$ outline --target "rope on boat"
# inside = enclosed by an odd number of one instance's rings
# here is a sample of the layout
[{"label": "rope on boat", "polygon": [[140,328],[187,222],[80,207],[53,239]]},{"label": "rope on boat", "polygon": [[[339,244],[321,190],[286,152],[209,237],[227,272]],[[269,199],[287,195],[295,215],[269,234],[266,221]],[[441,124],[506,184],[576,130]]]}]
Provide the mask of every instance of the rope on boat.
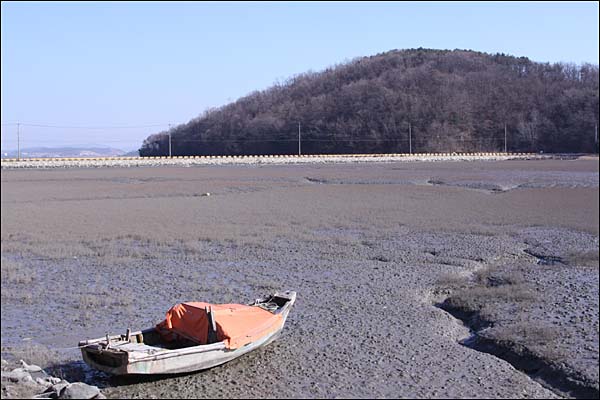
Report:
[{"label": "rope on boat", "polygon": [[83,346],[64,347],[54,348],[57,350],[69,350],[80,349],[86,347],[86,345],[81,345]]}]

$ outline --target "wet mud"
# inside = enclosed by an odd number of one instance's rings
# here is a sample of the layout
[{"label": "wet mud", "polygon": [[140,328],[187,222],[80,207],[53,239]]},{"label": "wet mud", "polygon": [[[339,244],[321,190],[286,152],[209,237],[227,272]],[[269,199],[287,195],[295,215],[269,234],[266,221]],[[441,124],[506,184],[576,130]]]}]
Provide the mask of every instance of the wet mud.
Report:
[{"label": "wet mud", "polygon": [[[493,264],[525,276],[529,295],[514,303],[504,299],[493,321],[498,329],[529,321],[555,329],[544,340],[522,341],[532,353],[568,367],[598,385],[598,261],[598,161],[592,159],[449,163],[293,166],[234,166],[28,171],[2,171],[2,358],[13,355],[45,358],[28,361],[61,372],[67,380],[95,384],[108,398],[335,397],[437,397],[552,398],[566,395],[520,371],[498,356],[462,345],[460,341],[469,336],[469,327],[435,305],[452,296],[476,272]],[[274,290],[297,290],[298,298],[280,338],[268,346],[208,371],[169,377],[116,378],[88,369],[75,346],[79,340],[148,327],[160,321],[169,307],[180,301],[247,302]],[[542,255],[562,262],[539,263]]]}]

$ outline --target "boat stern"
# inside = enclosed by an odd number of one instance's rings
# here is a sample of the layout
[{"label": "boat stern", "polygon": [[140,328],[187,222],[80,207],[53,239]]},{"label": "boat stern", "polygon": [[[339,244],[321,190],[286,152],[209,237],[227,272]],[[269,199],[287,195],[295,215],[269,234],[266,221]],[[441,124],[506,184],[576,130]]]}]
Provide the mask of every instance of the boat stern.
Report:
[{"label": "boat stern", "polygon": [[82,355],[83,359],[87,364],[96,369],[114,375],[122,375],[130,373],[128,369],[129,364],[128,353],[117,349],[104,349],[99,345],[88,345],[81,348]]}]

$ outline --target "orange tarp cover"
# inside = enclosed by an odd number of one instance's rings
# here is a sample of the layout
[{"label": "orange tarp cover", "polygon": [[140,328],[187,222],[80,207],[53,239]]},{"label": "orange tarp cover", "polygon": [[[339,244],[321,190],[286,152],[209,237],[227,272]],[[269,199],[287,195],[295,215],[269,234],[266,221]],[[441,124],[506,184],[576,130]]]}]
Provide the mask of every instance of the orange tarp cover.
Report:
[{"label": "orange tarp cover", "polygon": [[201,302],[188,302],[175,305],[166,313],[166,319],[156,326],[163,337],[172,333],[178,334],[201,344],[206,344],[208,333],[208,318],[204,308],[212,309],[217,327],[217,341],[224,341],[228,348],[233,349],[241,347],[275,331],[281,327],[282,317],[257,307],[238,304],[213,304]]}]

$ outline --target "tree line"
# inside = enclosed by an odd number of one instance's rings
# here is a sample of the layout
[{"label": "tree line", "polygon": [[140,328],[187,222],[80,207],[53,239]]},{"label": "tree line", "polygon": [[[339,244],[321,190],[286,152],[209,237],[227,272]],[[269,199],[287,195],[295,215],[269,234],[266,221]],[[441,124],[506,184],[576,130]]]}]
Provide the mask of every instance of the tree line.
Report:
[{"label": "tree line", "polygon": [[139,151],[142,156],[169,155],[169,136],[173,155],[213,155],[298,154],[299,135],[302,154],[442,152],[503,151],[505,147],[508,151],[593,152],[598,150],[596,133],[598,121],[598,66],[590,64],[541,63],[504,54],[489,54],[466,50],[419,49],[395,50],[333,66],[317,73],[312,71],[294,76],[263,91],[257,91],[219,108],[210,109],[185,124],[148,136]]}]

